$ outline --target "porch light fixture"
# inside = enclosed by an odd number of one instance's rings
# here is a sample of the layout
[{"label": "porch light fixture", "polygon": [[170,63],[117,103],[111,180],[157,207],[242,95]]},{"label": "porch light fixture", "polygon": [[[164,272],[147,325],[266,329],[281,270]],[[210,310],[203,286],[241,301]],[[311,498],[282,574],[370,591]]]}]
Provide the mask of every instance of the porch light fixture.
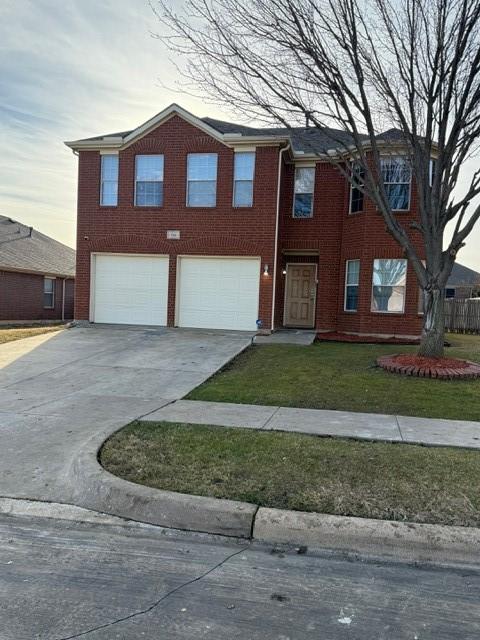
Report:
[{"label": "porch light fixture", "polygon": [[287,271],[285,267],[282,271],[282,274],[285,276],[287,273]]},{"label": "porch light fixture", "polygon": [[266,276],[270,275],[269,274],[269,265],[267,264],[265,264],[264,267],[263,275]]}]

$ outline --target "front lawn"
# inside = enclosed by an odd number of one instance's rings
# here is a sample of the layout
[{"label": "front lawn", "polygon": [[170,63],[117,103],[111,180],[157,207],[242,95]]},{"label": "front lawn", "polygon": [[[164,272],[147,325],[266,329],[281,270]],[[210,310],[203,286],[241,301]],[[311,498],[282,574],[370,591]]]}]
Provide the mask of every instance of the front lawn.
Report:
[{"label": "front lawn", "polygon": [[[385,372],[375,365],[376,357],[386,354],[415,352],[415,347],[383,345],[369,345],[321,342],[308,346],[284,345],[270,345],[254,346],[243,353],[224,369],[189,394],[187,399],[240,403],[329,409],[480,421],[480,381],[446,381],[405,377]],[[450,335],[451,346],[446,355],[480,362],[480,336],[466,335]]]},{"label": "front lawn", "polygon": [[449,448],[430,448],[407,444],[375,443],[317,437],[299,434],[183,424],[135,422],[118,432],[105,443],[100,454],[101,463],[109,471],[130,481],[165,490],[251,502],[260,506],[382,519],[480,527],[480,452]]},{"label": "front lawn", "polygon": [[46,333],[56,332],[64,328],[64,324],[60,324],[56,325],[37,325],[16,327],[8,326],[0,326],[0,344],[2,344],[21,339]]}]

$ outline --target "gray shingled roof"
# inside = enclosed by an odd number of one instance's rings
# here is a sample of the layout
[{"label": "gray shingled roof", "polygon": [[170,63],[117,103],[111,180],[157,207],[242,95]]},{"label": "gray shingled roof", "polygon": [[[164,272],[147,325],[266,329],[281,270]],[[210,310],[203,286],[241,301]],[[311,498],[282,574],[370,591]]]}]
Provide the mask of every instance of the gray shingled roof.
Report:
[{"label": "gray shingled roof", "polygon": [[[348,145],[352,143],[352,137],[344,131],[332,128],[304,127],[288,127],[257,128],[245,126],[206,117],[201,120],[221,133],[239,133],[246,136],[264,136],[266,135],[290,137],[295,152],[314,153],[323,153],[339,146]],[[365,135],[364,137],[366,141],[369,138]]]},{"label": "gray shingled roof", "polygon": [[75,250],[29,227],[0,214],[0,270],[14,270],[60,276],[75,276]]},{"label": "gray shingled roof", "polygon": [[473,270],[463,265],[458,263],[454,263],[451,275],[447,283],[447,287],[466,286],[480,286],[480,273]]},{"label": "gray shingled roof", "polygon": [[[329,150],[351,144],[353,139],[347,132],[333,128],[301,127],[252,127],[206,117],[200,120],[222,134],[239,134],[245,136],[282,136],[290,138],[295,152],[322,154]],[[397,129],[391,129],[378,135],[377,139],[381,141],[389,141],[394,142],[403,140],[403,132]],[[106,134],[84,139],[81,141],[101,141],[105,138],[114,137],[124,138],[135,130]],[[364,135],[363,138],[368,142],[368,136]]]}]

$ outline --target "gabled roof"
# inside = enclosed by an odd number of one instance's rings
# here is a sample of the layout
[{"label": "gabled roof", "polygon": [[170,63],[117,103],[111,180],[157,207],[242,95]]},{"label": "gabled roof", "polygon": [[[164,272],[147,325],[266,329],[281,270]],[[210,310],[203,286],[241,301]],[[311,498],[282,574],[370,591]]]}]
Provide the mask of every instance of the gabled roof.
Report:
[{"label": "gabled roof", "polygon": [[458,263],[454,263],[451,275],[447,283],[447,287],[466,286],[480,286],[480,273],[473,270],[463,265]]},{"label": "gabled roof", "polygon": [[71,248],[39,232],[8,217],[0,215],[0,270],[25,272],[64,277],[71,277],[75,275],[75,251]]},{"label": "gabled roof", "polygon": [[[353,144],[352,136],[344,131],[326,127],[322,128],[314,127],[252,127],[206,117],[199,118],[174,103],[135,129],[68,142],[64,143],[74,150],[89,149],[120,149],[130,144],[175,115],[179,116],[218,140],[229,146],[245,143],[254,144],[260,142],[282,144],[291,143],[294,156],[310,155],[315,156],[324,156],[340,148],[345,149]],[[403,141],[403,133],[397,129],[391,129],[376,136],[379,142],[388,143],[398,143]],[[364,139],[367,145],[370,139],[365,134]]]}]

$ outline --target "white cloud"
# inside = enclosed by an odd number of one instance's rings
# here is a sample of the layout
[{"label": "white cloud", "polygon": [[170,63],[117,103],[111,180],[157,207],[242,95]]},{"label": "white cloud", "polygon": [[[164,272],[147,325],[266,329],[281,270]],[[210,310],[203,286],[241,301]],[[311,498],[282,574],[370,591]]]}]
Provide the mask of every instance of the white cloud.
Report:
[{"label": "white cloud", "polygon": [[[20,220],[74,247],[75,231],[77,161],[62,141],[133,128],[175,100],[197,114],[229,118],[227,114],[188,96],[179,98],[178,94],[160,87],[160,83],[174,87],[176,73],[161,42],[149,34],[161,28],[145,0],[0,0],[0,191],[0,213]],[[473,268],[480,269],[480,228],[476,229],[458,258]]]}]

